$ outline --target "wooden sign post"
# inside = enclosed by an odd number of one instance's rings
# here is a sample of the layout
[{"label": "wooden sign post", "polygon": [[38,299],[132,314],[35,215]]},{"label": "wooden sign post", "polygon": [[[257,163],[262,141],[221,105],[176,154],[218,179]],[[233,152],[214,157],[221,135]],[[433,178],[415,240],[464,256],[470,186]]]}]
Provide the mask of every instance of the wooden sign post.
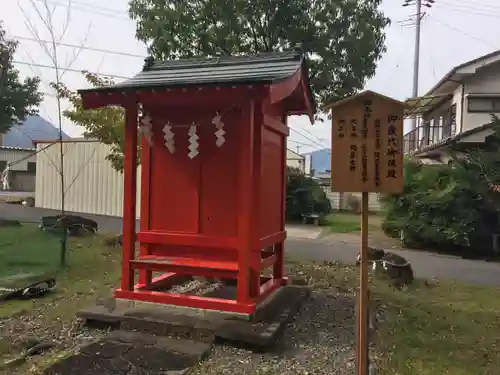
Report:
[{"label": "wooden sign post", "polygon": [[361,248],[359,297],[357,312],[357,331],[358,337],[356,346],[357,366],[357,375],[367,375],[369,370],[368,313],[369,298],[367,250],[368,246],[368,205],[369,193],[399,193],[403,191],[404,184],[403,175],[403,129],[404,103],[371,91],[366,91],[328,105],[324,109],[331,109],[332,125],[331,162],[331,185],[334,192],[362,192],[361,227]]}]

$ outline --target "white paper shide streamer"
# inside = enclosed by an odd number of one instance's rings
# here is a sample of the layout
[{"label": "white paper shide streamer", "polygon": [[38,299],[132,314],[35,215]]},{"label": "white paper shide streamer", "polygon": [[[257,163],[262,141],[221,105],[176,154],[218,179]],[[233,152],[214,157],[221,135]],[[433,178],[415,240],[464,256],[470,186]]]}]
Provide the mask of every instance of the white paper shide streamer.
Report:
[{"label": "white paper shide streamer", "polygon": [[141,121],[140,132],[147,140],[150,146],[151,144],[152,146],[152,138],[153,134],[152,129],[152,118],[147,115],[145,115],[142,119]]},{"label": "white paper shide streamer", "polygon": [[199,145],[198,141],[199,137],[196,132],[197,132],[197,128],[195,124],[194,124],[189,127],[188,136],[189,134],[189,150],[188,157],[192,159],[198,155],[199,155],[199,151],[198,149]]},{"label": "white paper shide streamer", "polygon": [[168,122],[163,128],[165,143],[164,141],[165,146],[169,151],[172,154],[176,153],[175,152],[175,135],[172,130],[172,126]]},{"label": "white paper shide streamer", "polygon": [[217,147],[221,147],[225,142],[225,136],[226,132],[223,130],[224,126],[224,124],[222,121],[222,117],[218,114],[213,118],[212,122],[216,127],[217,130],[215,132],[216,139],[216,143]]}]

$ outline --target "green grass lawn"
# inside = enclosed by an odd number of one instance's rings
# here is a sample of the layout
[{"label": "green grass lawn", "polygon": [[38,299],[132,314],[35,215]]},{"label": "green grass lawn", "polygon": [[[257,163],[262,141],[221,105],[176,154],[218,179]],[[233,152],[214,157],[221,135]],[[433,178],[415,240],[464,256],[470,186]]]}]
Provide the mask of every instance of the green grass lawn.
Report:
[{"label": "green grass lawn", "polygon": [[[326,217],[326,225],[332,233],[343,233],[360,232],[361,228],[361,216],[357,214],[351,213],[340,212],[336,212],[331,214]],[[371,231],[380,230],[381,217],[376,215],[369,215],[369,230]]]},{"label": "green grass lawn", "polygon": [[0,228],[0,286],[5,287],[12,287],[22,283],[27,279],[37,278],[40,275],[54,273],[57,269],[59,264],[60,248],[60,237],[54,234],[47,233],[42,231],[34,224],[25,224],[20,227],[6,227]]},{"label": "green grass lawn", "polygon": [[[55,235],[33,230],[28,231],[33,237],[33,248],[18,247],[17,254],[7,254],[0,247],[0,274],[3,280],[17,280],[24,276],[36,278],[40,275],[50,274],[55,276],[57,281],[56,292],[51,294],[44,298],[26,301],[22,300],[14,300],[7,303],[0,303],[0,316],[9,316],[17,312],[34,308],[50,306],[47,317],[68,318],[74,318],[74,313],[79,309],[106,294],[110,297],[113,288],[117,286],[120,278],[121,264],[121,249],[107,247],[102,244],[102,236],[83,238],[70,238],[67,253],[67,265],[63,268],[59,268],[59,257],[60,245],[59,238]],[[53,301],[61,301],[58,305],[53,305]],[[37,240],[40,245],[35,247]],[[68,297],[68,304],[64,303]]]},{"label": "green grass lawn", "polygon": [[477,287],[454,283],[445,283],[429,287],[420,282],[416,287],[407,292],[383,292],[378,297],[388,306],[388,320],[383,324],[379,333],[379,346],[384,352],[381,363],[381,374],[392,375],[438,375],[442,374],[465,375],[496,375],[500,371],[500,301],[498,297],[500,290],[488,287]]},{"label": "green grass lawn", "polygon": [[[8,257],[2,252],[3,259],[10,260],[10,266],[6,267],[2,264],[2,275],[11,275],[18,271],[33,274],[51,272],[56,278],[56,286],[55,291],[43,297],[30,300],[12,300],[0,302],[0,317],[6,318],[11,317],[14,321],[19,320],[16,326],[21,332],[3,331],[6,335],[0,336],[0,362],[11,357],[20,350],[17,341],[25,336],[33,334],[40,338],[50,337],[67,337],[67,328],[76,320],[76,312],[95,303],[98,298],[111,298],[113,290],[119,285],[121,266],[121,249],[105,247],[102,243],[103,237],[99,236],[84,238],[70,238],[67,255],[67,265],[63,268],[59,267],[59,238],[55,235],[53,253],[47,255],[45,263],[39,252],[47,251],[48,247],[38,246],[38,252],[31,248],[31,253],[27,251],[24,257],[19,254]],[[33,231],[27,231],[44,244],[51,243],[50,234]],[[24,366],[18,373],[29,373]],[[19,263],[25,259],[29,260],[24,265]],[[6,319],[3,324],[11,324]],[[46,357],[39,357],[43,362]],[[30,261],[31,257],[37,261]]]}]

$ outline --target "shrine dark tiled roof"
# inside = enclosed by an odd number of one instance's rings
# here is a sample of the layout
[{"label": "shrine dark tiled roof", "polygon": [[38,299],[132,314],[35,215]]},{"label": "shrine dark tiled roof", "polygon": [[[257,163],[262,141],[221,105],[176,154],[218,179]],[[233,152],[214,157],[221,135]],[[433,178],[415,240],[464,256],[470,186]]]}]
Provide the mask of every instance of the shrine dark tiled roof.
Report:
[{"label": "shrine dark tiled roof", "polygon": [[289,51],[266,53],[250,56],[225,56],[210,58],[195,58],[156,62],[146,59],[144,70],[131,79],[107,88],[113,90],[121,89],[125,90],[158,87],[172,87],[215,84],[237,84],[270,83],[286,79],[290,77],[299,70],[304,62],[303,53],[298,49]]}]

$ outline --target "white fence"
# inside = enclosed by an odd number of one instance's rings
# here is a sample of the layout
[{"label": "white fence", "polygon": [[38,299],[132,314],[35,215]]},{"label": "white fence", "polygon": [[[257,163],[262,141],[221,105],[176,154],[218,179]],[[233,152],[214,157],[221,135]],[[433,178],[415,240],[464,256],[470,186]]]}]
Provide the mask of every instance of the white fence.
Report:
[{"label": "white fence", "polygon": [[[330,187],[326,187],[325,190],[327,196],[331,203],[333,210],[351,210],[348,204],[348,196],[354,196],[360,200],[361,200],[361,193],[347,193],[331,192]],[[377,212],[381,210],[381,206],[379,201],[379,197],[377,193],[369,193],[369,212]]]}]

